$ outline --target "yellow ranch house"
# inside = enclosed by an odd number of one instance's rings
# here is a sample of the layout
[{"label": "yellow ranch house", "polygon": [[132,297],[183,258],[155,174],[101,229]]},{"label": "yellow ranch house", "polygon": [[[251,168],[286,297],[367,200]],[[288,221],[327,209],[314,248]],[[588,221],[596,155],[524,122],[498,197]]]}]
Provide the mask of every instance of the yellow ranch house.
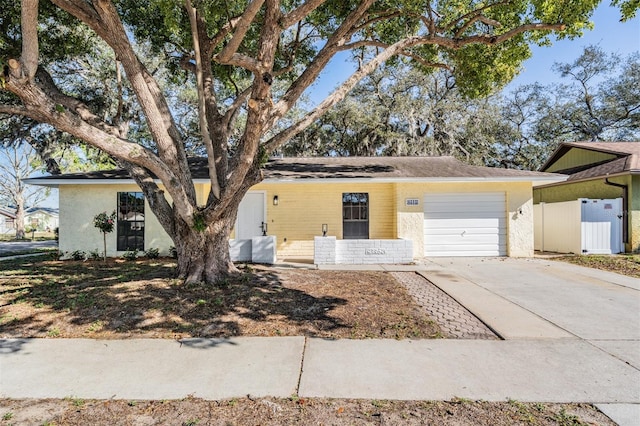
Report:
[{"label": "yellow ranch house", "polygon": [[[534,253],[533,224],[533,187],[564,181],[566,176],[558,174],[472,166],[450,157],[319,157],[315,158],[275,158],[266,163],[263,171],[264,181],[250,189],[240,206],[233,237],[236,242],[268,237],[274,253],[273,261],[313,260],[317,263],[406,263],[418,258],[433,256],[498,256],[531,257]],[[107,235],[107,255],[118,256],[127,250],[156,248],[167,255],[173,243],[153,215],[140,190],[123,169],[62,175],[31,179],[29,183],[59,188],[60,211],[60,251],[82,250],[86,252],[102,248],[102,235],[92,224],[93,217],[100,212],[118,211],[116,231]],[[209,189],[205,159],[190,159],[192,174],[199,196],[204,201]]]}]

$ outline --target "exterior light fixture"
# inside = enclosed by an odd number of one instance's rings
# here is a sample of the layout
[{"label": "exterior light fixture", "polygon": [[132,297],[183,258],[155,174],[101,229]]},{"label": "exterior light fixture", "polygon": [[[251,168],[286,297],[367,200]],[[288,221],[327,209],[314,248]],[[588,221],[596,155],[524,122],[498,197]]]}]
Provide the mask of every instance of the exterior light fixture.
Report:
[{"label": "exterior light fixture", "polygon": [[328,224],[322,224],[322,235],[325,236],[327,235],[328,229]]},{"label": "exterior light fixture", "polygon": [[273,200],[273,205],[276,206],[278,205],[279,201],[278,195],[274,195]]}]

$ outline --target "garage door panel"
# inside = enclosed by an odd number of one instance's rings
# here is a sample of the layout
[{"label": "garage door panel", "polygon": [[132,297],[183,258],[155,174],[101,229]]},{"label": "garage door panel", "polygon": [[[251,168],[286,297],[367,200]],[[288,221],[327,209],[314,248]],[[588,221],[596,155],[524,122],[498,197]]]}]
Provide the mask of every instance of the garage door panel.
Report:
[{"label": "garage door panel", "polygon": [[425,221],[425,229],[460,229],[468,227],[469,228],[506,228],[506,220],[501,218],[490,218],[492,217],[484,218],[437,218],[427,217]]},{"label": "garage door panel", "polygon": [[463,215],[467,215],[472,218],[474,214],[483,213],[489,213],[500,214],[503,209],[497,209],[495,203],[488,204],[486,203],[473,203],[473,211],[468,211],[469,207],[469,203],[453,203],[451,204],[441,203],[425,206],[425,213],[430,215],[433,214],[437,214],[448,213],[453,211]]},{"label": "garage door panel", "polygon": [[458,249],[450,251],[446,251],[445,249],[438,249],[437,251],[429,252],[425,252],[425,256],[432,257],[485,257],[502,256],[504,255],[502,251],[500,251],[505,249],[496,250],[494,249],[488,250],[480,250],[476,249],[470,250],[466,250]]},{"label": "garage door panel", "polygon": [[471,245],[476,243],[483,244],[500,244],[501,242],[500,235],[496,234],[477,234],[463,233],[463,234],[429,235],[429,245],[448,244],[455,244],[462,245],[467,244]]},{"label": "garage door panel", "polygon": [[505,255],[507,251],[506,242],[507,229],[506,206],[506,197],[504,193],[458,193],[454,194],[426,194],[424,198],[424,230],[425,256],[494,256]]},{"label": "garage door panel", "polygon": [[[498,227],[498,232],[496,232],[496,228],[490,227],[466,227],[464,231],[466,235],[501,235],[502,231],[506,232],[506,228],[502,227]],[[425,229],[424,234],[426,236],[451,235],[459,235],[463,233],[459,228],[428,228],[430,229]]]},{"label": "garage door panel", "polygon": [[438,252],[445,251],[494,251],[498,252],[501,247],[500,245],[490,244],[461,244],[457,246],[454,244],[435,244],[431,246],[433,250]]}]

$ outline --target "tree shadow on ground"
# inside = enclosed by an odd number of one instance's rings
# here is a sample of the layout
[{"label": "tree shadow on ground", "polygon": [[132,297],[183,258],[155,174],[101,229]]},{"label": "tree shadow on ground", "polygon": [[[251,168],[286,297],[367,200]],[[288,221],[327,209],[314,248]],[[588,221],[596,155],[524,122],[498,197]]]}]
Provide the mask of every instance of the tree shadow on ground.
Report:
[{"label": "tree shadow on ground", "polygon": [[345,299],[328,296],[312,296],[304,291],[288,288],[283,283],[277,271],[245,268],[241,275],[221,281],[216,284],[184,284],[173,278],[175,264],[168,259],[127,262],[111,260],[106,262],[38,261],[18,259],[2,263],[3,269],[0,273],[0,337],[77,337],[110,338],[122,336],[175,338],[196,337],[227,337],[247,335],[293,335],[325,336],[335,330],[350,327],[339,318],[331,315],[334,308],[348,303]]}]

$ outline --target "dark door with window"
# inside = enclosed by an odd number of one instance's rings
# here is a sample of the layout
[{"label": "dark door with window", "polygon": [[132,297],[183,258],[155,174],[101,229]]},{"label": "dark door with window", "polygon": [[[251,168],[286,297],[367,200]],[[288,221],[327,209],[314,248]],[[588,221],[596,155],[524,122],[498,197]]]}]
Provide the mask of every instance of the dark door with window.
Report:
[{"label": "dark door with window", "polygon": [[343,211],[343,239],[369,239],[369,216],[368,211],[369,197],[368,193],[343,193],[342,207]]}]

